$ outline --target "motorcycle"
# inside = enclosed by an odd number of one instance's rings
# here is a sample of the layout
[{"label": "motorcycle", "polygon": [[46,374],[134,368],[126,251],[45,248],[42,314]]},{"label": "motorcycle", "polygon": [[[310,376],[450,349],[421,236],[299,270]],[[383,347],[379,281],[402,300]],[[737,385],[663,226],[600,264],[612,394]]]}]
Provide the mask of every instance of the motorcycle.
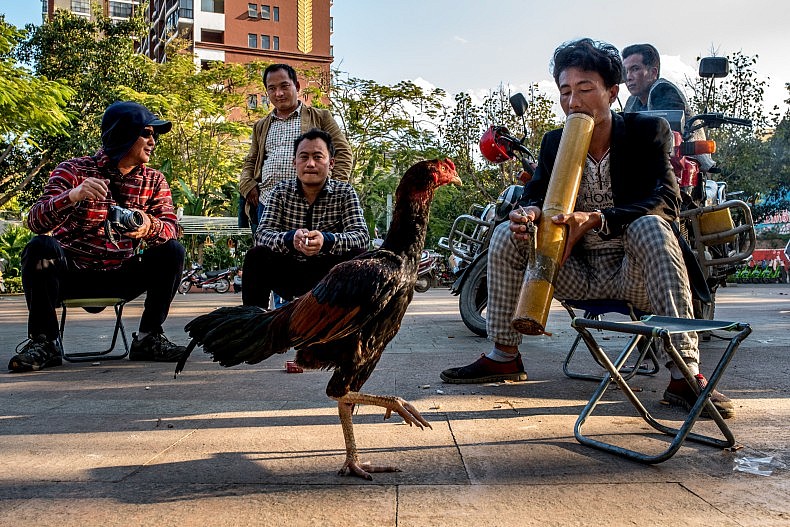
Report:
[{"label": "motorcycle", "polygon": [[193,286],[206,290],[215,290],[218,294],[226,293],[230,288],[231,283],[239,268],[233,267],[222,270],[203,272],[202,266],[195,263],[190,270],[186,271],[178,287],[178,292],[182,294],[188,293]]},{"label": "motorcycle", "polygon": [[752,269],[747,265],[743,265],[737,269],[734,275],[734,281],[737,283],[748,283],[750,274]]},{"label": "motorcycle", "polygon": [[[495,203],[490,203],[485,206],[475,205],[470,212],[456,218],[448,236],[440,238],[438,245],[450,252],[450,269],[456,278],[451,287],[451,292],[459,297],[459,309],[464,324],[474,333],[483,337],[487,336],[485,317],[487,302],[487,255],[490,239],[496,226],[506,220],[523,193],[523,185],[510,185],[500,194]],[[510,104],[517,116],[521,118],[524,132],[520,139],[512,135],[507,128],[500,126],[491,126],[481,138],[479,146],[484,156],[495,164],[514,159],[518,160],[521,165],[520,181],[525,184],[533,176],[536,165],[536,157],[525,145],[527,133],[525,117],[527,106],[526,98],[520,92],[510,97]]]},{"label": "motorcycle", "polygon": [[448,286],[454,281],[454,277],[450,273],[441,254],[435,251],[429,250],[423,250],[421,254],[421,258],[418,264],[418,272],[417,281],[414,288],[416,292],[422,293],[426,292],[432,287],[444,287]]},{"label": "motorcycle", "polygon": [[434,274],[437,267],[438,254],[432,251],[427,250],[423,250],[418,264],[417,279],[414,288],[415,291],[421,293],[427,292],[435,282]]},{"label": "motorcycle", "polygon": [[[699,161],[691,156],[715,153],[714,141],[697,141],[693,139],[697,130],[718,127],[724,124],[750,126],[750,120],[733,118],[720,113],[704,113],[693,116],[686,123],[684,111],[679,110],[643,112],[666,118],[672,128],[675,147],[671,160],[677,176],[683,202],[680,213],[681,234],[688,242],[703,272],[711,294],[711,303],[694,302],[695,318],[713,319],[715,308],[715,292],[738,267],[749,258],[756,245],[756,236],[750,208],[744,201],[726,198],[726,183],[714,181],[715,168],[702,169]],[[514,185],[505,189],[495,203],[473,209],[470,213],[457,217],[448,236],[439,240],[440,247],[448,249],[459,263],[455,270],[457,279],[450,290],[459,297],[459,308],[463,322],[472,332],[480,336],[486,336],[485,311],[487,304],[487,250],[494,227],[505,220],[521,196],[524,187]],[[514,137],[503,127],[491,126],[480,140],[481,153],[491,162],[500,163],[514,158],[520,161],[527,179],[533,174],[535,156],[525,147],[526,128],[524,117],[527,105],[522,93],[510,97],[511,106],[524,125],[524,134],[521,139]],[[699,73],[701,77],[713,79],[726,76],[729,68],[727,60],[719,56],[701,59]]]}]

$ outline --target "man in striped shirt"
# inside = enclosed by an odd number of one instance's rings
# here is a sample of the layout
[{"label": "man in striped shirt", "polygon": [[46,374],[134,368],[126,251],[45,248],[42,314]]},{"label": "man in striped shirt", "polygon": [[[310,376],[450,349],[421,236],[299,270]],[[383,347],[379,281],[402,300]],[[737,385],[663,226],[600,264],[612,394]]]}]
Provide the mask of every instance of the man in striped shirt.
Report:
[{"label": "man in striped shirt", "polygon": [[246,253],[243,269],[244,283],[242,294],[244,304],[267,308],[272,290],[283,299],[289,300],[301,295],[313,288],[333,266],[365,251],[369,242],[369,236],[358,197],[350,184],[330,178],[329,173],[334,163],[334,146],[331,136],[323,130],[312,129],[297,138],[294,145],[294,163],[297,175],[275,185],[265,203],[255,239],[256,246]]},{"label": "man in striped shirt", "polygon": [[[29,312],[28,323],[28,339],[7,366],[12,372],[33,371],[63,364],[56,309],[64,298],[120,297],[130,300],[146,292],[145,308],[140,321],[139,332],[134,334],[129,358],[133,360],[178,361],[185,348],[172,343],[164,336],[162,327],[182,274],[185,250],[177,240],[177,222],[169,186],[161,173],[146,166],[154,149],[158,135],[170,131],[172,123],[158,118],[142,105],[132,102],[116,102],[108,107],[102,118],[102,147],[95,155],[72,159],[59,164],[52,173],[41,198],[32,206],[27,220],[29,228],[37,234],[22,252],[22,280]],[[114,206],[126,209],[125,219],[113,215]]]}]

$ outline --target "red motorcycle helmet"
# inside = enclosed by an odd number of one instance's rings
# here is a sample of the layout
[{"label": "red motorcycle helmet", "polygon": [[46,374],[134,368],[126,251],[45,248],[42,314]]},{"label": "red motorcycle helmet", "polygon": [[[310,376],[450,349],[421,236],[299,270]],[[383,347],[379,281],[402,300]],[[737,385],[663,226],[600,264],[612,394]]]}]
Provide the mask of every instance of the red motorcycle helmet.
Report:
[{"label": "red motorcycle helmet", "polygon": [[499,135],[503,128],[491,125],[485,132],[480,139],[479,146],[482,155],[489,161],[496,164],[502,163],[511,159],[511,155],[509,155]]}]

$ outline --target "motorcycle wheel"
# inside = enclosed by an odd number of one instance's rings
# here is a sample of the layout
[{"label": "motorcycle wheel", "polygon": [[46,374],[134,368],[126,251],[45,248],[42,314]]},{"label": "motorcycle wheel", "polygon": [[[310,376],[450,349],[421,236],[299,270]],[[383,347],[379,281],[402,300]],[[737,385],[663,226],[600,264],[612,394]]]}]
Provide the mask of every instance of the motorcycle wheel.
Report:
[{"label": "motorcycle wheel", "polygon": [[462,320],[467,327],[478,336],[487,337],[486,322],[484,312],[487,306],[487,262],[485,258],[479,260],[470,268],[466,271],[468,275],[462,287],[459,297],[459,308]]},{"label": "motorcycle wheel", "polygon": [[428,274],[423,276],[419,276],[416,281],[414,288],[415,291],[419,293],[423,293],[427,292],[430,288],[430,278]]},{"label": "motorcycle wheel", "polygon": [[227,292],[230,288],[230,283],[228,279],[222,278],[217,281],[216,286],[216,292],[222,294]]},{"label": "motorcycle wheel", "polygon": [[178,292],[181,294],[185,294],[189,292],[191,288],[192,284],[191,280],[185,279],[180,282],[180,283],[178,287]]}]

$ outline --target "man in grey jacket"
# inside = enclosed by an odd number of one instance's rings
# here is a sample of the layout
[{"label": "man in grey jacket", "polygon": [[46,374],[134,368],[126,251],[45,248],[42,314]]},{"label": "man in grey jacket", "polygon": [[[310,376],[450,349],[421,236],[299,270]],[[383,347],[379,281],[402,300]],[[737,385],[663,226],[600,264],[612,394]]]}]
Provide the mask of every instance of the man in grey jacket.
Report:
[{"label": "man in grey jacket", "polygon": [[[691,109],[683,93],[674,83],[660,77],[660,57],[656,48],[649,44],[636,44],[625,47],[622,52],[623,64],[625,71],[625,84],[631,95],[627,100],[624,109],[625,113],[658,110],[683,110],[687,121],[692,117]],[[701,168],[706,171],[710,170],[715,164],[709,154],[701,154],[693,157],[699,162]],[[694,132],[691,139],[698,140],[706,140],[706,134],[702,128]]]},{"label": "man in grey jacket", "polygon": [[273,111],[254,125],[249,153],[245,158],[239,180],[239,192],[245,198],[247,213],[254,234],[257,227],[265,197],[278,182],[297,177],[293,161],[294,139],[314,127],[329,133],[335,146],[335,163],[330,177],[344,181],[349,181],[352,162],[352,152],[347,140],[329,111],[305,106],[298,98],[300,85],[294,68],[286,64],[273,64],[264,69],[263,78],[269,99],[274,107]]}]

